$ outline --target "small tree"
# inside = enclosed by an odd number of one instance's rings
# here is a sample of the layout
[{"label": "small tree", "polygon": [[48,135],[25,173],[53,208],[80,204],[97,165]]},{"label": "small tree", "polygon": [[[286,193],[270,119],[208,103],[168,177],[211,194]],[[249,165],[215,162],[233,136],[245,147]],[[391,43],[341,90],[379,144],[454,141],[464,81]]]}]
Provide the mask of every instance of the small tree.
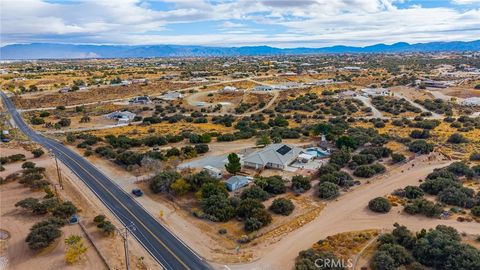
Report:
[{"label": "small tree", "polygon": [[375,212],[381,213],[385,213],[389,212],[391,208],[391,204],[388,199],[381,197],[377,197],[369,201],[368,205],[369,209]]},{"label": "small tree", "polygon": [[337,185],[333,183],[329,182],[323,182],[318,185],[318,196],[323,199],[331,199],[339,195],[339,189]]},{"label": "small tree", "polygon": [[468,141],[469,140],[462,135],[458,133],[455,133],[451,135],[447,140],[448,143],[458,144],[463,143],[467,143]]},{"label": "small tree", "polygon": [[175,193],[173,194],[180,196],[184,194],[190,190],[191,186],[182,178],[181,178],[179,179],[178,179],[170,185],[171,190]]},{"label": "small tree", "polygon": [[284,198],[276,198],[272,203],[272,204],[269,209],[273,212],[277,214],[280,214],[286,216],[290,215],[293,211],[295,207],[291,200]]},{"label": "small tree", "polygon": [[271,142],[270,138],[266,135],[262,135],[261,137],[257,139],[256,144],[258,146],[265,146],[271,144]]},{"label": "small tree", "polygon": [[35,159],[36,158],[37,158],[43,155],[44,153],[44,151],[40,148],[36,148],[38,149],[34,149],[32,152],[32,153]]},{"label": "small tree", "polygon": [[406,157],[403,155],[398,153],[394,153],[390,156],[392,157],[392,163],[395,164],[402,162],[406,160]]},{"label": "small tree", "polygon": [[230,153],[228,156],[228,163],[226,164],[225,165],[226,170],[230,173],[235,175],[236,173],[240,172],[241,168],[241,166],[240,159],[236,153]]},{"label": "small tree", "polygon": [[311,178],[300,175],[297,175],[292,177],[292,183],[291,188],[296,191],[306,191],[310,189],[311,187],[310,179]]},{"label": "small tree", "polygon": [[68,202],[64,202],[54,209],[53,214],[54,216],[62,218],[66,218],[65,219],[70,217],[77,212],[77,210],[76,206],[72,203],[67,201]]},{"label": "small tree", "polygon": [[105,221],[106,217],[107,216],[100,214],[102,215],[98,215],[94,217],[93,221],[96,223],[101,223]]},{"label": "small tree", "polygon": [[83,242],[81,237],[77,235],[71,235],[65,239],[65,243],[67,247],[66,253],[65,256],[65,261],[69,264],[73,264],[78,261],[82,259],[82,257],[87,251],[87,247],[84,246]]},{"label": "small tree", "polygon": [[35,168],[35,164],[34,162],[26,161],[28,162],[24,162],[22,165],[22,168],[25,169],[30,169]]},{"label": "small tree", "polygon": [[33,226],[31,230],[26,239],[26,243],[27,242],[30,249],[37,250],[44,248],[48,246],[57,238],[61,236],[61,231],[59,230],[57,225],[46,222],[40,222]]}]

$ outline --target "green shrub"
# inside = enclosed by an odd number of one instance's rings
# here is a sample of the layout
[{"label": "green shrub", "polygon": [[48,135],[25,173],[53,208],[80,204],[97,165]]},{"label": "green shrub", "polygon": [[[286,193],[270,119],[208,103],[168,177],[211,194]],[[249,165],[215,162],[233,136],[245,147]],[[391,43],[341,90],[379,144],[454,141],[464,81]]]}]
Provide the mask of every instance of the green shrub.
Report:
[{"label": "green shrub", "polygon": [[276,198],[272,203],[272,204],[269,209],[273,212],[277,214],[285,215],[286,216],[290,215],[293,211],[295,207],[291,200],[283,198]]}]

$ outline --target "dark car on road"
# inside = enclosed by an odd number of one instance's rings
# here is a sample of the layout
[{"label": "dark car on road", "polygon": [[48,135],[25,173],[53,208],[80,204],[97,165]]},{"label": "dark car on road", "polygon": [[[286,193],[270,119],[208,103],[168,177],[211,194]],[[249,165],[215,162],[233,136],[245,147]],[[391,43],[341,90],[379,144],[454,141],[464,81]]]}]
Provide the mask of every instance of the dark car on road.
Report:
[{"label": "dark car on road", "polygon": [[143,191],[142,193],[141,189],[140,189],[136,188],[138,189],[134,189],[132,190],[132,194],[133,194],[138,197],[141,197],[143,195]]}]

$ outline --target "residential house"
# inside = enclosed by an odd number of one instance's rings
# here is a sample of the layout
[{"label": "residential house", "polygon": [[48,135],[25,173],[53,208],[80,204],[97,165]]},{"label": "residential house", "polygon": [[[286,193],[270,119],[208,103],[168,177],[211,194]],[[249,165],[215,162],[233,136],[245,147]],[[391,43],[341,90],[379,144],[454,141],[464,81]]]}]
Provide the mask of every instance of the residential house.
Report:
[{"label": "residential house", "polygon": [[470,97],[472,98],[467,98],[462,101],[461,104],[465,106],[480,106],[480,97]]},{"label": "residential house", "polygon": [[120,123],[127,123],[131,121],[135,118],[136,114],[132,113],[128,111],[116,111],[106,115],[105,118],[113,120],[117,120]]},{"label": "residential house", "polygon": [[129,103],[134,104],[147,104],[151,103],[151,101],[149,97],[147,96],[139,96],[132,98],[129,102]]},{"label": "residential house", "polygon": [[280,169],[284,169],[295,161],[302,152],[303,154],[303,149],[292,145],[282,144],[272,144],[264,148],[248,155],[243,158],[243,162],[244,166],[256,169],[269,168]]},{"label": "residential house", "polygon": [[357,93],[354,91],[350,90],[346,90],[346,91],[339,92],[338,95],[339,98],[351,98],[357,96]]},{"label": "residential house", "polygon": [[240,92],[241,90],[233,86],[225,86],[225,87],[217,92],[222,93],[231,93]]},{"label": "residential house", "polygon": [[388,96],[391,95],[390,92],[390,90],[383,88],[363,88],[365,89],[361,89],[362,95],[368,97],[384,96]]},{"label": "residential house", "polygon": [[271,86],[262,85],[258,85],[254,87],[253,91],[272,91],[273,89],[273,87]]},{"label": "residential house", "polygon": [[416,80],[415,84],[416,83],[418,85],[422,85],[426,87],[439,88],[447,88],[448,86],[445,82],[430,80],[431,79],[426,79],[424,80]]},{"label": "residential house", "polygon": [[181,93],[176,91],[170,91],[166,93],[159,97],[160,99],[165,100],[171,101],[174,100],[183,99],[184,97],[185,96]]}]

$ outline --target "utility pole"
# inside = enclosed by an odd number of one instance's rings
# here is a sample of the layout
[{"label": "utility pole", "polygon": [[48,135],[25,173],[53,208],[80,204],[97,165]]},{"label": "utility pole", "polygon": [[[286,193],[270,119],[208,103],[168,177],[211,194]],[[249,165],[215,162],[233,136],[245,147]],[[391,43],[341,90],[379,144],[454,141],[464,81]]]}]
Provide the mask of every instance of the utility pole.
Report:
[{"label": "utility pole", "polygon": [[119,234],[122,236],[124,243],[124,250],[125,256],[126,270],[130,270],[130,263],[128,245],[128,236],[129,230],[135,231],[137,229],[132,221],[131,224],[127,226],[123,226],[125,227],[121,229],[118,229]]}]

